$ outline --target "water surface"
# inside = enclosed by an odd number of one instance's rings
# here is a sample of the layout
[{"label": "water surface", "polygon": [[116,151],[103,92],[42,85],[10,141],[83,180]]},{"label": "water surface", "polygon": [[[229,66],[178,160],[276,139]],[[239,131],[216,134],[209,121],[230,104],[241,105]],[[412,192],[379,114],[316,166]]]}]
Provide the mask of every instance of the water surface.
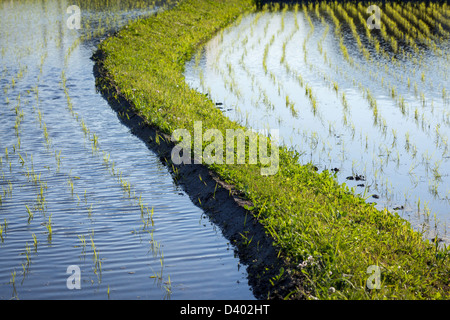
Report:
[{"label": "water surface", "polygon": [[[450,81],[448,77],[450,46],[448,39],[437,42],[437,49],[421,45],[417,53],[406,46],[396,55],[381,38],[380,43],[386,54],[380,54],[366,36],[366,30],[358,24],[358,33],[362,43],[373,58],[369,61],[364,57],[349,26],[341,19],[341,32],[336,33],[334,23],[326,10],[305,9],[301,7],[298,11],[290,10],[249,14],[213,38],[186,65],[185,75],[187,83],[198,91],[209,94],[214,101],[224,103],[219,106],[226,116],[254,129],[279,129],[281,142],[302,154],[300,161],[304,163],[311,162],[321,170],[337,169],[336,179],[381,208],[396,212],[409,221],[429,239],[438,236],[448,243],[450,222],[450,154],[448,146],[450,131]],[[346,60],[341,47],[341,38],[350,58]]]}]

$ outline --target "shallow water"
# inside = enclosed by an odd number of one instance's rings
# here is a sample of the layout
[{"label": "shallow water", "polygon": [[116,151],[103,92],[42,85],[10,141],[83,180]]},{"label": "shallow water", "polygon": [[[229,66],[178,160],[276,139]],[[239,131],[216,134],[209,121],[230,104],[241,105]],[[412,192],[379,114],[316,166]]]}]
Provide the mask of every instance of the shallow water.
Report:
[{"label": "shallow water", "polygon": [[[82,30],[69,30],[66,23],[68,3],[57,1],[36,2],[32,1],[1,1],[0,6],[1,27],[0,114],[0,227],[2,237],[0,244],[0,299],[41,299],[255,299],[247,282],[245,268],[235,256],[234,249],[205,215],[174,182],[171,176],[155,154],[124,125],[95,88],[92,55],[98,42],[107,30],[112,31],[130,19],[152,13],[152,9],[128,8],[126,0],[109,8],[100,0],[88,8],[81,7]],[[67,280],[72,273],[65,273],[70,265],[78,265],[81,272],[81,289],[68,290]]]},{"label": "shallow water", "polygon": [[[342,38],[353,64],[344,58],[332,19],[323,11],[308,11],[312,27],[301,7],[297,13],[290,9],[283,15],[282,11],[249,14],[209,41],[185,67],[186,82],[193,88],[210,96],[214,101],[223,103],[220,107],[224,114],[246,126],[256,129],[278,129],[281,142],[302,154],[301,163],[311,162],[321,170],[338,168],[337,181],[346,184],[378,207],[397,212],[430,239],[437,236],[449,243],[450,213],[450,154],[447,144],[450,133],[450,83],[448,76],[450,45],[448,39],[437,44],[442,54],[425,47],[409,56],[398,54],[396,64],[391,60],[392,54],[386,44],[380,41],[388,56],[378,54],[365,36],[365,29],[359,29],[361,41],[374,58],[370,63],[363,57],[349,28],[342,22]],[[367,97],[372,96],[376,102],[376,110]],[[313,100],[305,93],[311,89]]]}]

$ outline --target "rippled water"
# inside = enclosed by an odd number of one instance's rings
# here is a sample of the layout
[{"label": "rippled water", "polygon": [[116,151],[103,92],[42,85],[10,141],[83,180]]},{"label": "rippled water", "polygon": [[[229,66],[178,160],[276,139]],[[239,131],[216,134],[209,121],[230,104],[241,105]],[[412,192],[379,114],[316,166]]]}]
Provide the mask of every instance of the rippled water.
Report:
[{"label": "rippled water", "polygon": [[[311,24],[301,6],[297,13],[292,10],[250,14],[217,35],[186,65],[185,78],[190,86],[210,96],[214,101],[223,103],[220,107],[227,116],[249,127],[257,129],[279,129],[281,142],[302,153],[301,161],[305,163],[311,161],[321,170],[338,168],[337,180],[353,188],[355,192],[367,197],[367,202],[376,202],[378,207],[395,211],[408,220],[428,238],[439,237],[449,243],[450,213],[450,153],[447,144],[450,133],[450,82],[448,76],[450,45],[447,40],[437,44],[442,54],[427,48],[422,48],[416,53],[405,47],[410,56],[397,55],[397,63],[391,61],[392,54],[386,44],[380,41],[381,46],[386,49],[386,56],[377,53],[366,37],[364,28],[358,28],[363,44],[375,58],[369,63],[360,52],[352,32],[341,18],[343,42],[355,63],[351,64],[344,58],[332,19],[324,10],[307,10]],[[373,108],[368,100],[369,92],[377,104],[377,109]],[[404,98],[404,111],[398,103]],[[313,94],[310,99],[307,89]]]},{"label": "rippled water", "polygon": [[[66,23],[68,2],[60,1],[1,1],[0,6],[1,27],[0,114],[0,231],[0,299],[39,299],[255,299],[246,280],[247,273],[234,254],[234,249],[205,215],[173,181],[171,176],[155,154],[123,125],[117,115],[96,91],[91,57],[102,34],[124,24],[128,19],[150,14],[153,9],[137,9],[125,1],[108,6],[102,1],[91,2],[91,8],[80,6],[82,30],[69,30]],[[65,273],[70,265],[78,265],[81,272],[81,289],[69,290],[66,284],[70,273]]]}]

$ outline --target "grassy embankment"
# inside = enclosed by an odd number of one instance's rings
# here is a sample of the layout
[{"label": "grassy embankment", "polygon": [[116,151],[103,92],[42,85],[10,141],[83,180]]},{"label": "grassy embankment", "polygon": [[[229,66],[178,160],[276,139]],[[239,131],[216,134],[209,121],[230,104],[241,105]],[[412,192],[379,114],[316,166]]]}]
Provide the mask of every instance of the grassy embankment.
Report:
[{"label": "grassy embankment", "polygon": [[[363,199],[353,195],[346,185],[338,185],[331,172],[316,172],[311,164],[298,165],[296,153],[280,146],[279,172],[274,175],[262,176],[259,165],[222,164],[209,166],[224,180],[236,186],[253,204],[252,211],[273,237],[282,257],[291,265],[290,272],[304,279],[304,289],[307,296],[325,299],[354,299],[379,298],[398,299],[449,298],[450,259],[448,250],[428,241],[395,213],[377,210]],[[225,129],[243,128],[225,117],[208,97],[191,89],[185,84],[183,73],[185,63],[200,45],[244,13],[255,10],[250,0],[215,1],[188,0],[182,2],[174,8],[150,18],[130,25],[100,45],[100,49],[104,54],[104,66],[110,78],[124,96],[149,123],[170,135],[175,129],[186,128],[193,134],[194,121],[202,120],[203,129],[218,129],[225,135]],[[366,272],[371,265],[379,265],[381,272],[381,289],[367,289],[366,282],[371,275]],[[288,297],[296,297],[298,293],[293,291]],[[280,270],[280,280],[287,271]],[[275,286],[279,279],[272,279]]]}]

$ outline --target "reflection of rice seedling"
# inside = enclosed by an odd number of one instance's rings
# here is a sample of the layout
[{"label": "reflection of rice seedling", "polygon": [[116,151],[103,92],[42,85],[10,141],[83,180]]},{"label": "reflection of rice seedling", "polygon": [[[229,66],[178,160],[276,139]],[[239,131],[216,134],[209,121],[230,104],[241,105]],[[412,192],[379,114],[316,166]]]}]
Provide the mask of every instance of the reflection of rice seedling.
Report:
[{"label": "reflection of rice seedling", "polygon": [[94,235],[94,231],[93,230],[91,236],[90,234],[91,246],[93,253],[94,269],[94,273],[97,274],[98,277],[100,277],[102,269],[101,268],[101,259],[99,258],[99,254],[93,239]]},{"label": "reflection of rice seedling", "polygon": [[406,110],[405,99],[402,97],[400,97],[398,103],[399,106],[402,114],[405,115],[406,115]]},{"label": "reflection of rice seedling", "polygon": [[[438,187],[439,189],[439,183],[435,180],[430,180],[429,183],[429,190],[431,194],[435,197],[437,197],[439,196],[439,192]],[[429,213],[431,212],[430,210]],[[428,215],[429,217],[429,214]]]},{"label": "reflection of rice seedling", "polygon": [[69,177],[68,180],[68,184],[70,188],[72,196],[74,195],[74,185],[73,181],[71,177]]},{"label": "reflection of rice seedling", "polygon": [[305,94],[307,95],[311,102],[313,114],[316,115],[317,113],[317,102],[315,97],[312,92],[312,88],[307,84],[305,86]]},{"label": "reflection of rice seedling", "polygon": [[28,244],[28,242],[26,242],[25,247],[25,252],[20,254],[26,256],[26,261],[25,265],[21,265],[23,266],[23,272],[24,278],[28,270],[31,263],[30,256],[31,252],[30,248]]},{"label": "reflection of rice seedling", "polygon": [[92,211],[93,207],[93,206],[91,203],[90,207],[87,208],[88,212],[88,216],[91,217],[93,210]]},{"label": "reflection of rice seedling", "polygon": [[94,152],[95,151],[99,150],[98,149],[98,136],[95,134],[93,134],[91,139]]},{"label": "reflection of rice seedling", "polygon": [[[333,88],[335,91],[337,95],[339,89],[338,84],[337,82],[333,82]],[[344,98],[345,100],[345,97]]]},{"label": "reflection of rice seedling", "polygon": [[107,153],[103,152],[103,163],[106,167],[107,166],[109,165],[109,161],[110,155]]},{"label": "reflection of rice seedling", "polygon": [[439,166],[440,168],[441,161],[436,161],[434,167],[432,168],[433,178],[434,176],[434,181],[440,181],[442,180],[442,176],[439,171]]},{"label": "reflection of rice seedling", "polygon": [[414,118],[416,122],[416,124],[419,120],[419,116],[418,109],[416,106],[414,113]]},{"label": "reflection of rice seedling", "polygon": [[394,98],[395,98],[396,94],[396,89],[393,85],[393,87],[391,87],[391,97]]},{"label": "reflection of rice seedling", "polygon": [[168,280],[164,282],[165,295],[164,297],[165,299],[169,299],[172,292],[171,282],[170,278],[170,274],[168,277]]},{"label": "reflection of rice seedling", "polygon": [[410,152],[409,151],[411,145],[410,144],[410,139],[409,132],[406,132],[405,135],[405,147],[406,151]]},{"label": "reflection of rice seedling", "polygon": [[83,235],[79,235],[77,236],[81,242],[82,246],[82,252],[85,253],[86,247],[86,243],[85,236]]},{"label": "reflection of rice seedling", "polygon": [[36,235],[34,233],[32,234],[33,240],[33,245],[36,252],[37,250],[37,244],[38,244]]},{"label": "reflection of rice seedling", "polygon": [[11,274],[10,284],[12,284],[13,288],[13,296],[15,297],[17,296],[17,292],[15,286],[15,281],[16,273],[15,268]]},{"label": "reflection of rice seedling", "polygon": [[420,97],[422,104],[422,106],[425,107],[426,105],[426,101],[425,97],[424,92],[422,92],[420,93]]},{"label": "reflection of rice seedling", "polygon": [[55,158],[57,166],[57,172],[59,171],[61,162],[61,152],[60,150],[58,154],[55,150]]},{"label": "reflection of rice seedling", "polygon": [[52,235],[52,229],[51,218],[51,214],[49,218],[49,219],[45,226],[46,226],[46,228],[48,232],[48,240],[51,241]]},{"label": "reflection of rice seedling", "polygon": [[393,139],[392,146],[393,148],[396,144],[397,140],[397,131],[394,129],[392,129]]}]

